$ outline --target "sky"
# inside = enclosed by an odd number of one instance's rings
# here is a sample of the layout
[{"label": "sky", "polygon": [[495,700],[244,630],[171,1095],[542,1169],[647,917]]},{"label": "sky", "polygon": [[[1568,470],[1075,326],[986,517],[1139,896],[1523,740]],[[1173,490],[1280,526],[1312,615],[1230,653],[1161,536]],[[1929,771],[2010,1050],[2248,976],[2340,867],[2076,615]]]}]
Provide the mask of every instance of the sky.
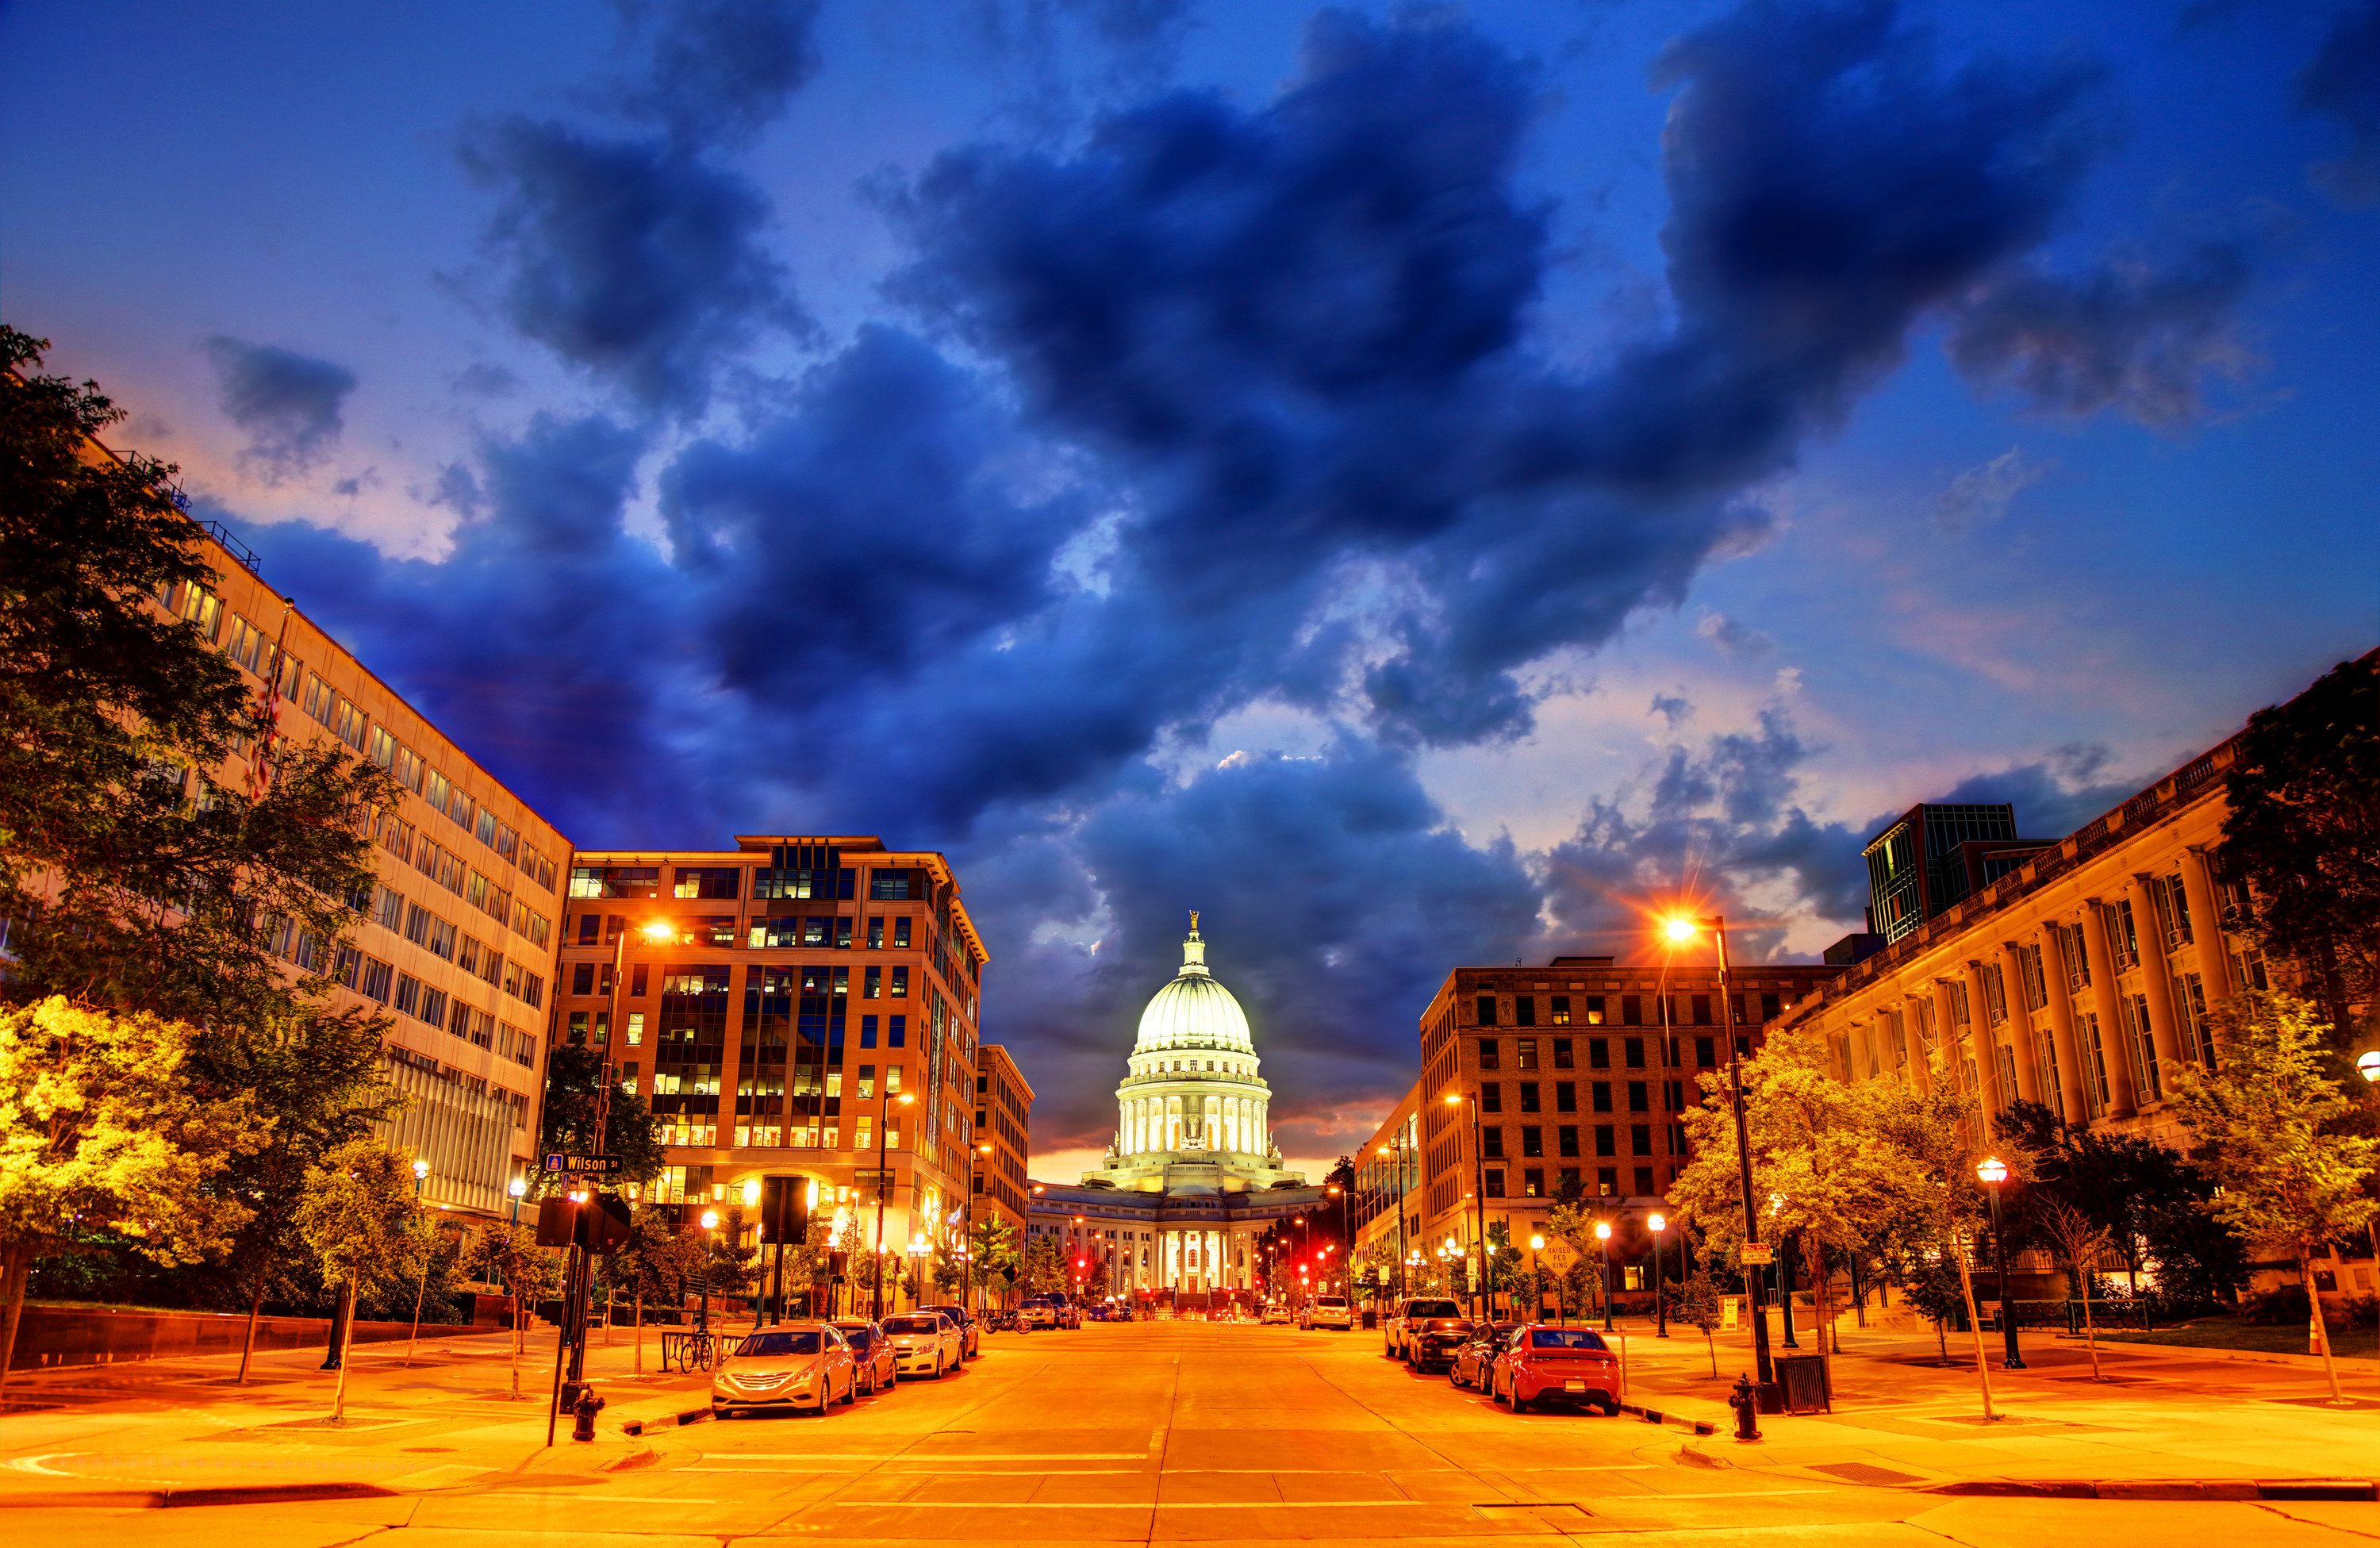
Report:
[{"label": "sky", "polygon": [[1311,1167],[1358,1145],[1416,1070],[1416,1018],[1451,967],[1648,950],[1645,910],[1681,895],[1728,912],[1740,956],[1807,960],[1861,920],[1864,841],[1919,799],[2012,800],[2026,835],[2057,838],[2380,636],[2380,3],[1510,4],[1302,6],[1268,0],[550,0],[212,6],[16,0],[0,12],[12,89],[0,103],[0,313],[128,410],[114,439],[177,463],[195,506],[258,551],[263,573],[584,847],[722,847],[736,833],[863,833],[949,853],[989,949],[982,1022],[1033,1082],[1036,1172],[1066,1178],[1105,1146],[1139,1008],[1175,967],[1189,908],[1256,1028],[1282,1151]]}]

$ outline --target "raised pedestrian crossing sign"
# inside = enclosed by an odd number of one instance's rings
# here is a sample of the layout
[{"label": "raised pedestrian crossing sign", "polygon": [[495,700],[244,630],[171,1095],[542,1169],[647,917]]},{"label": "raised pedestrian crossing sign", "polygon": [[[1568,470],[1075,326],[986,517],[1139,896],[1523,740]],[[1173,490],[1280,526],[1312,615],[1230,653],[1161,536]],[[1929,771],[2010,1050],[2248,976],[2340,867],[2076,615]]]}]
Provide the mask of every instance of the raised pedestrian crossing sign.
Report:
[{"label": "raised pedestrian crossing sign", "polygon": [[1579,1252],[1573,1245],[1560,1237],[1551,1237],[1537,1254],[1540,1263],[1556,1274],[1567,1274],[1579,1261]]}]

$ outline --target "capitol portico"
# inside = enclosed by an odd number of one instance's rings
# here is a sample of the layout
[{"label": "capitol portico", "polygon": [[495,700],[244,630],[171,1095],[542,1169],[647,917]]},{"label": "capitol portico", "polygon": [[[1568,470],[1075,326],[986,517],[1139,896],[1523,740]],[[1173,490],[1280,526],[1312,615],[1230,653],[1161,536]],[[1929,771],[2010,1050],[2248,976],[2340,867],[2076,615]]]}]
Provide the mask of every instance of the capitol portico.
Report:
[{"label": "capitol portico", "polygon": [[1306,1213],[1322,1194],[1285,1168],[1269,1130],[1270,1099],[1245,1012],[1206,963],[1206,946],[1194,912],[1180,969],[1147,1004],[1118,1096],[1118,1124],[1103,1163],[1074,1187],[1048,1186],[1035,1197],[1030,1223],[1036,1235],[1057,1236],[1070,1257],[1087,1262],[1086,1293],[1158,1295],[1196,1301],[1255,1291],[1262,1274],[1255,1241],[1274,1220]]}]

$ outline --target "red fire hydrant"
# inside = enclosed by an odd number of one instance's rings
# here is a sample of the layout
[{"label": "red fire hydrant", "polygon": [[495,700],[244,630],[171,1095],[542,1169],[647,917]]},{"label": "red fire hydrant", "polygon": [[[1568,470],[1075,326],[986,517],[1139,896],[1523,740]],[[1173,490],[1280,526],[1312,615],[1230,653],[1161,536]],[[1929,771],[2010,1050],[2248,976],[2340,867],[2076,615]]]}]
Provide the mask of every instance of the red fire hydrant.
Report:
[{"label": "red fire hydrant", "polygon": [[1757,1401],[1755,1391],[1747,1374],[1742,1374],[1727,1400],[1736,1416],[1736,1440],[1741,1443],[1760,1441],[1762,1437],[1756,1421]]},{"label": "red fire hydrant", "polygon": [[573,1441],[591,1442],[596,1439],[594,1426],[596,1415],[606,1406],[605,1401],[596,1395],[591,1385],[583,1386],[572,1410],[574,1417]]}]

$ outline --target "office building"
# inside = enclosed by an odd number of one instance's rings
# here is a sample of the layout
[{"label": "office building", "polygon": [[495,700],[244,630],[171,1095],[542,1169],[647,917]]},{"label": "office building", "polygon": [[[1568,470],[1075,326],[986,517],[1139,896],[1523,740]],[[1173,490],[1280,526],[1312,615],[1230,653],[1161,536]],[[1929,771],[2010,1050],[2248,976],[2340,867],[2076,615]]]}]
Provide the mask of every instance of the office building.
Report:
[{"label": "office building", "polygon": [[974,1206],[978,1222],[989,1211],[1022,1229],[1028,1221],[1030,1183],[1028,1176],[1030,1110],[1035,1094],[1004,1046],[986,1043],[978,1045],[973,1133],[976,1148],[972,1163]]}]

